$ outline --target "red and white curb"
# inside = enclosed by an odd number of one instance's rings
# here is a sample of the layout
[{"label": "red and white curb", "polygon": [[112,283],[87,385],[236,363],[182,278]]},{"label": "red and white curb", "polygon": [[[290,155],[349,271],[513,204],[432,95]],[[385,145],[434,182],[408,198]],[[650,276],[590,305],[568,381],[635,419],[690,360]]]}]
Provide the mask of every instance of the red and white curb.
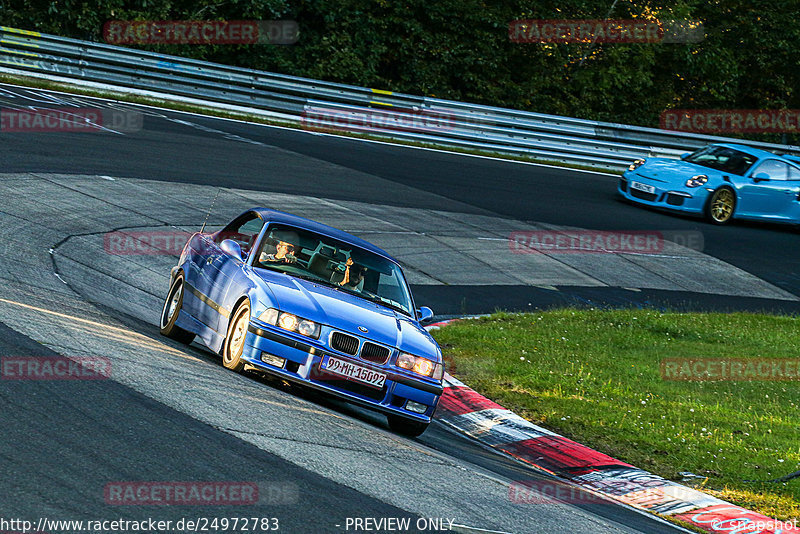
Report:
[{"label": "red and white curb", "polygon": [[[712,533],[745,534],[778,534],[800,532],[799,528],[787,522],[781,522],[724,501],[692,488],[667,480],[561,436],[528,421],[481,395],[446,373],[444,391],[435,415],[438,421],[492,448],[591,491],[639,509],[677,518]],[[444,326],[447,322],[431,324],[427,328]]]}]

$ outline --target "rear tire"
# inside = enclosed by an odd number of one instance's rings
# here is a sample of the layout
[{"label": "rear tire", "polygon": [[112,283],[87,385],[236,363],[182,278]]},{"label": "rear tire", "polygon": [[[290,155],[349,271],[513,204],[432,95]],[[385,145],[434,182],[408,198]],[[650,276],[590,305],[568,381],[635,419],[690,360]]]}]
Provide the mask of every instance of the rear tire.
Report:
[{"label": "rear tire", "polygon": [[235,372],[241,372],[245,365],[245,361],[242,358],[245,343],[245,339],[250,321],[250,305],[248,301],[245,301],[236,309],[228,326],[228,331],[224,341],[222,354],[223,360],[223,366]]},{"label": "rear tire", "polygon": [[183,275],[178,274],[174,280],[167,295],[162,311],[160,322],[160,333],[163,335],[187,345],[191,343],[195,337],[195,334],[179,327],[175,324],[178,318],[182,306],[185,284],[183,279]]},{"label": "rear tire", "polygon": [[713,192],[706,206],[706,216],[708,220],[714,224],[721,225],[727,224],[733,217],[736,206],[736,196],[733,190],[728,187],[721,187]]},{"label": "rear tire", "polygon": [[410,437],[416,437],[425,432],[429,425],[429,423],[424,423],[399,416],[391,415],[387,415],[389,426],[392,431]]}]

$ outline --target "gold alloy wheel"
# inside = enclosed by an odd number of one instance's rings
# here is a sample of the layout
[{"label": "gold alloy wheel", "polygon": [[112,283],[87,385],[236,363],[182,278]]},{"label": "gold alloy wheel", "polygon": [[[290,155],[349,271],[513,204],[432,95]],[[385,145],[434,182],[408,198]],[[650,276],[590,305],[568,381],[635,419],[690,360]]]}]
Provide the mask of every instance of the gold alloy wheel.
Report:
[{"label": "gold alloy wheel", "polygon": [[710,215],[714,222],[721,223],[725,223],[729,221],[734,213],[735,203],[735,197],[733,192],[729,188],[724,188],[716,191],[713,195],[710,202]]}]

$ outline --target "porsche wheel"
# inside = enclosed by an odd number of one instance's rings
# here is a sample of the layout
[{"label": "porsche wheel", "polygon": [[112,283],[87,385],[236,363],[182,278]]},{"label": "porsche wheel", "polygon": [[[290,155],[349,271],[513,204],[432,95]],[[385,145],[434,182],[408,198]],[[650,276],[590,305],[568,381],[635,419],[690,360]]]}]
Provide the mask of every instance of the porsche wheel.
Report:
[{"label": "porsche wheel", "polygon": [[430,423],[424,423],[398,416],[392,415],[387,415],[387,417],[390,429],[395,432],[401,434],[411,437],[416,437],[422,434],[426,430]]},{"label": "porsche wheel", "polygon": [[721,225],[729,222],[733,217],[736,206],[736,197],[734,191],[727,187],[723,187],[713,192],[708,202],[706,209],[706,216],[712,223]]},{"label": "porsche wheel", "polygon": [[184,291],[184,281],[182,275],[177,275],[174,280],[167,295],[162,311],[160,322],[160,333],[172,339],[188,345],[194,340],[195,334],[179,327],[175,324],[182,306]]},{"label": "porsche wheel", "polygon": [[248,329],[250,318],[250,306],[248,301],[244,301],[235,311],[229,324],[227,335],[223,344],[223,364],[226,368],[236,372],[240,372],[244,368],[245,362],[242,358],[245,343],[245,339]]}]

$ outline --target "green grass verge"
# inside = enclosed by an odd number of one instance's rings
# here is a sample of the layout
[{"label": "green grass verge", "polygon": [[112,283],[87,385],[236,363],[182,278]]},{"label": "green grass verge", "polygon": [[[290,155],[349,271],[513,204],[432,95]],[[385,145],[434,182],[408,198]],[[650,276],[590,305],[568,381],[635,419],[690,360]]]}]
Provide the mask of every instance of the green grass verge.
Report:
[{"label": "green grass verge", "polygon": [[800,381],[682,381],[662,379],[660,362],[664,358],[800,358],[800,331],[797,318],[742,313],[728,314],[670,313],[642,310],[591,310],[569,309],[528,314],[500,314],[457,322],[432,333],[444,350],[449,372],[484,395],[532,421],[614,457],[678,482],[682,470],[708,478],[699,486],[714,495],[782,520],[800,517],[800,477],[785,483],[746,482],[774,479],[800,470]]},{"label": "green grass verge", "polygon": [[[52,90],[79,95],[113,99],[120,101],[146,105],[165,109],[195,113],[211,116],[241,120],[257,123],[304,130],[310,130],[297,122],[282,120],[244,112],[231,111],[173,100],[133,95],[129,93],[80,87],[66,83],[50,81],[45,79],[0,73],[0,82],[35,88]],[[456,153],[491,157],[513,161],[550,165],[566,168],[606,173],[613,175],[622,175],[623,171],[537,158],[482,150],[469,149],[437,144],[401,140],[375,135],[338,130],[325,130],[314,128],[313,130],[349,137],[379,141],[400,145],[441,150]]]}]

